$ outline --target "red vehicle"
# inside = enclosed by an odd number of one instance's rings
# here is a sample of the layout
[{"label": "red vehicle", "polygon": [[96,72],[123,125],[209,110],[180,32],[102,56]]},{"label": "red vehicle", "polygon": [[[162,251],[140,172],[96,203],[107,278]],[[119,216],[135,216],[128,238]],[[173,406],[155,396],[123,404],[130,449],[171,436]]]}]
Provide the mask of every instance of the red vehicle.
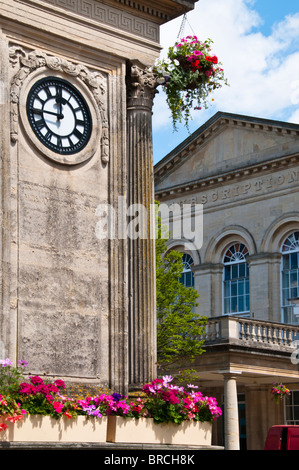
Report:
[{"label": "red vehicle", "polygon": [[277,425],[271,427],[268,432],[264,448],[264,450],[283,450],[281,451],[290,450],[299,450],[299,425]]}]

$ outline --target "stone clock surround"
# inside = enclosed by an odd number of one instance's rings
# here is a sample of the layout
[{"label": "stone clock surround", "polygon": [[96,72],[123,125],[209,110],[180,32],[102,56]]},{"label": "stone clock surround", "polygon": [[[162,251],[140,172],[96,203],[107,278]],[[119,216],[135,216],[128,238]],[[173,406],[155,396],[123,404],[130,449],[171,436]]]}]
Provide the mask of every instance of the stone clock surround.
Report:
[{"label": "stone clock surround", "polygon": [[[60,58],[48,55],[39,51],[26,52],[23,48],[11,46],[9,53],[11,62],[16,70],[17,66],[19,69],[13,78],[11,89],[11,141],[16,142],[18,138],[19,127],[18,118],[20,112],[22,125],[32,141],[39,149],[44,154],[49,158],[64,164],[69,164],[74,165],[90,159],[97,149],[97,143],[100,142],[101,148],[101,158],[103,163],[109,162],[109,149],[107,107],[106,101],[107,89],[106,81],[103,75],[99,73],[91,72],[85,67],[81,65],[75,64]],[[92,120],[93,124],[92,137],[87,149],[85,149],[78,154],[71,156],[59,156],[38,142],[31,129],[26,114],[26,102],[29,90],[34,83],[40,78],[52,75],[63,78],[67,77],[69,82],[78,87],[87,101],[92,114]]]}]

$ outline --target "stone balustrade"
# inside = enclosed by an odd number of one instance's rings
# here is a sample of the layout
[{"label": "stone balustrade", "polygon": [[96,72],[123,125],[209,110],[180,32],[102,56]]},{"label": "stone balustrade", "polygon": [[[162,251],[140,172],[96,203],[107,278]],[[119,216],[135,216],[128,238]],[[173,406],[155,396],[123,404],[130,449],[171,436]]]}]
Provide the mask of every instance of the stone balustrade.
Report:
[{"label": "stone balustrade", "polygon": [[236,316],[209,317],[206,328],[206,332],[202,339],[205,339],[205,345],[209,345],[221,343],[228,343],[246,346],[264,348],[270,349],[289,350],[294,348],[293,342],[299,338],[299,326],[287,324],[262,321],[253,319],[244,318]]}]

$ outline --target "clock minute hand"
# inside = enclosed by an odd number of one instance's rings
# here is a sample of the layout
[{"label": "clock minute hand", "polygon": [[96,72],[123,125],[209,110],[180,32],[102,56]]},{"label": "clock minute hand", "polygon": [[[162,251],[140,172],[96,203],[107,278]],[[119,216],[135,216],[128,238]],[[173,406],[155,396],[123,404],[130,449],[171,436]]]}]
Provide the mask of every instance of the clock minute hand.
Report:
[{"label": "clock minute hand", "polygon": [[44,113],[52,115],[57,116],[57,119],[63,119],[64,116],[63,115],[60,111],[60,113],[54,112],[49,111],[40,109],[34,109],[33,107],[32,111],[37,114],[44,114]]}]

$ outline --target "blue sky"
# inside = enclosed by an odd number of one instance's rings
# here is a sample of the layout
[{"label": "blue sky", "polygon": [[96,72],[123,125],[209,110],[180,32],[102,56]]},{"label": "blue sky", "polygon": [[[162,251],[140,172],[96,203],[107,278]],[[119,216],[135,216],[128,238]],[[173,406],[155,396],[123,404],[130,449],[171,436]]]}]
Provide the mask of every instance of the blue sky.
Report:
[{"label": "blue sky", "polygon": [[[221,61],[230,86],[224,86],[213,95],[215,100],[207,110],[195,111],[189,130],[194,131],[218,111],[234,113],[295,123],[299,123],[299,0],[198,0],[194,10],[188,13],[184,35],[195,33],[201,41],[209,37],[214,41],[213,51]],[[153,113],[153,131],[154,163],[158,162],[189,135],[183,124],[179,125],[178,132],[173,132],[169,111],[165,101],[165,96],[159,86],[159,93],[155,99]],[[169,46],[174,45],[182,22],[181,16],[161,27],[161,44],[163,48],[161,55],[165,55]]]}]

